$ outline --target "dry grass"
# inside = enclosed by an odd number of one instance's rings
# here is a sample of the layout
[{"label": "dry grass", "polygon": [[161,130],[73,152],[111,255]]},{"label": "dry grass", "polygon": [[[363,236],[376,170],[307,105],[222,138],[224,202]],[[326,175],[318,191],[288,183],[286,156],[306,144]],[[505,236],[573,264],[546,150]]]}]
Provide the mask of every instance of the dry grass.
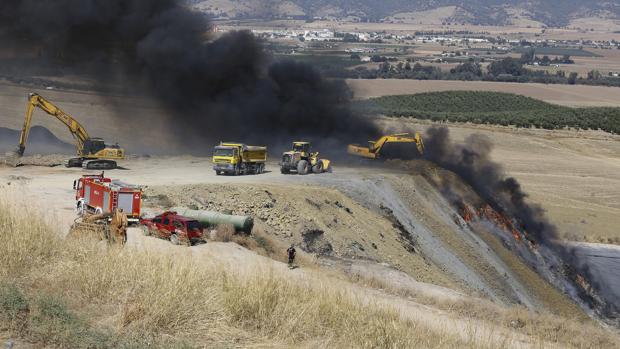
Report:
[{"label": "dry grass", "polygon": [[446,298],[433,297],[408,288],[394,287],[383,280],[354,273],[347,275],[348,279],[358,284],[377,289],[402,297],[410,298],[419,303],[443,310],[459,317],[491,323],[535,339],[540,343],[551,343],[558,344],[564,348],[611,348],[620,347],[620,337],[600,327],[593,321],[585,321],[581,319],[570,319],[546,313],[533,312],[521,306],[502,307],[490,301],[475,298],[454,300]]},{"label": "dry grass", "polygon": [[213,235],[213,239],[214,241],[225,242],[229,242],[233,240],[235,236],[236,232],[234,226],[227,224],[221,224],[216,226],[215,231]]},{"label": "dry grass", "polygon": [[163,255],[127,249],[108,248],[103,244],[91,239],[64,240],[33,212],[25,206],[18,206],[0,197],[0,226],[3,238],[0,242],[0,276],[1,292],[0,313],[19,314],[10,318],[0,317],[0,327],[8,329],[12,335],[52,347],[85,348],[129,347],[133,348],[228,347],[278,346],[282,347],[439,348],[492,348],[492,340],[476,338],[464,339],[458,334],[430,329],[421,322],[405,320],[395,311],[386,306],[367,304],[325,282],[303,282],[286,279],[268,268],[247,275],[217,264],[199,265],[187,255]]}]

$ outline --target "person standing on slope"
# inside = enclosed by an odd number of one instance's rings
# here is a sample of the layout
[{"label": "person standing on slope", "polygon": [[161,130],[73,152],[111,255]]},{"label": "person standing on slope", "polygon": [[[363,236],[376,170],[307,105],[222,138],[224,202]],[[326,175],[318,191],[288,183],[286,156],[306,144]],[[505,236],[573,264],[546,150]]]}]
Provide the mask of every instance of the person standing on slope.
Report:
[{"label": "person standing on slope", "polygon": [[292,245],[287,249],[288,260],[288,264],[289,268],[293,268],[294,258],[295,260],[296,251],[294,247],[294,244],[290,244]]}]

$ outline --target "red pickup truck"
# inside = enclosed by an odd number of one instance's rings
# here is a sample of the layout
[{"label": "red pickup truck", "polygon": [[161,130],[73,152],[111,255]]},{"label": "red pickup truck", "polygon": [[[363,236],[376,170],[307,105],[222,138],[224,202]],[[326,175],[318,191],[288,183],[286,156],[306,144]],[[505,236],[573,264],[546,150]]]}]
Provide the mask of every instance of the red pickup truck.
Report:
[{"label": "red pickup truck", "polygon": [[141,228],[145,236],[155,236],[164,239],[169,240],[176,245],[184,244],[190,246],[197,243],[204,242],[203,233],[203,228],[197,220],[179,215],[175,212],[165,212],[152,218],[141,218],[140,221]]}]

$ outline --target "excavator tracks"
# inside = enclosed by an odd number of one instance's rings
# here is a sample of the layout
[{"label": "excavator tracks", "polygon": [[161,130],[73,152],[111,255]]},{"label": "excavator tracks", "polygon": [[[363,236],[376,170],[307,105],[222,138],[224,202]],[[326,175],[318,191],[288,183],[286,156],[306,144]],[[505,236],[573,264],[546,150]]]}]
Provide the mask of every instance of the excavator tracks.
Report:
[{"label": "excavator tracks", "polygon": [[84,169],[91,170],[110,170],[115,169],[118,167],[116,162],[112,160],[96,159],[90,160],[79,158],[72,158],[66,161],[65,167],[73,168],[80,167]]},{"label": "excavator tracks", "polygon": [[84,169],[93,170],[109,170],[116,169],[118,164],[114,161],[110,160],[101,160],[97,159],[99,160],[92,160],[84,161],[82,165],[83,170]]}]

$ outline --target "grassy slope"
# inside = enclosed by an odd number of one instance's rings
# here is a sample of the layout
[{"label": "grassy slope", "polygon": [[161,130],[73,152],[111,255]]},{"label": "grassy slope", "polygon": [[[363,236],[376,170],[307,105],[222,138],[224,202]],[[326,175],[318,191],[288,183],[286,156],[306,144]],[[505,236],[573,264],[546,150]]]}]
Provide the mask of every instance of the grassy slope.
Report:
[{"label": "grassy slope", "polygon": [[[188,255],[172,255],[103,248],[92,240],[63,240],[34,212],[0,197],[0,229],[3,234],[0,249],[0,332],[39,346],[68,348],[189,348],[201,346],[212,347],[341,347],[386,348],[421,347],[430,348],[497,348],[498,342],[472,335],[466,339],[448,328],[438,332],[427,327],[423,321],[406,320],[386,305],[363,302],[344,290],[338,289],[327,279],[304,283],[295,282],[265,270],[245,276],[221,265],[199,265]],[[559,342],[561,347],[595,348],[618,345],[617,338],[591,325],[552,316],[529,313],[522,309],[506,309],[474,302],[441,303],[429,298],[426,303],[470,319],[480,319],[530,337],[540,346],[550,342]]]},{"label": "grassy slope", "polygon": [[490,344],[477,339],[463,340],[456,334],[433,332],[422,324],[403,319],[390,307],[364,304],[347,293],[325,283],[300,284],[267,271],[244,277],[227,267],[198,265],[187,254],[175,257],[132,250],[107,249],[91,240],[62,240],[34,213],[0,198],[0,225],[3,235],[0,245],[0,325],[0,331],[42,346],[77,348],[126,348],[245,347],[254,346],[279,347],[341,347],[400,348],[421,346],[432,348],[491,348]]},{"label": "grassy slope", "polygon": [[536,99],[513,94],[494,92],[470,91],[449,91],[425,93],[411,95],[385,96],[357,102],[357,109],[380,113],[390,116],[405,116],[436,121],[467,122],[481,124],[514,125],[518,127],[535,127],[549,129],[557,129],[567,127],[581,129],[600,129],[611,133],[620,134],[620,108],[570,108],[547,103]]}]

